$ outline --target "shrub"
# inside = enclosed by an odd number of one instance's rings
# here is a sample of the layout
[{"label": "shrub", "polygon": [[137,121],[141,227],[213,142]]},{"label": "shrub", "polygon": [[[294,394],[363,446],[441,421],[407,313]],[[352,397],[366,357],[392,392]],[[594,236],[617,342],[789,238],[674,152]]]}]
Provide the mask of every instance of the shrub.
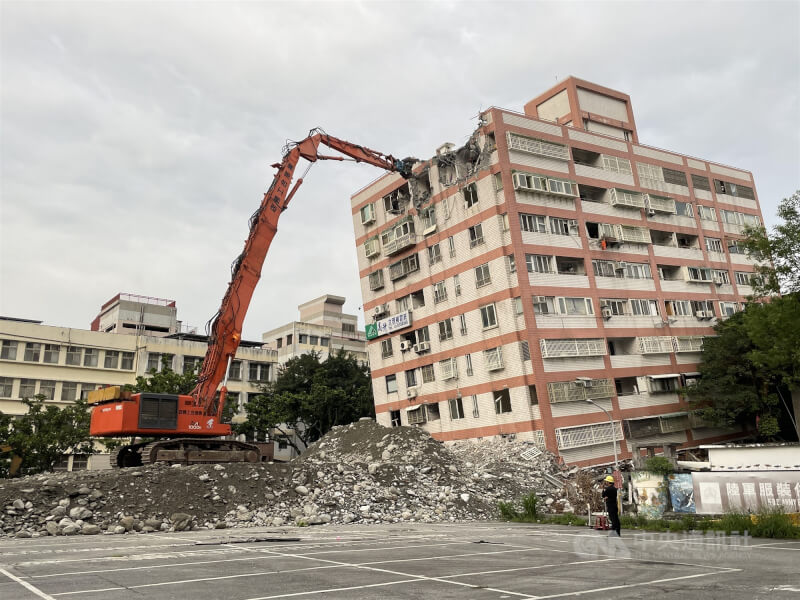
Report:
[{"label": "shrub", "polygon": [[645,460],[645,470],[655,474],[666,475],[672,474],[674,472],[674,468],[670,460],[662,456],[653,456]]},{"label": "shrub", "polygon": [[514,520],[518,519],[520,515],[511,502],[502,502],[502,501],[498,503],[498,507],[501,517],[507,520]]},{"label": "shrub", "polygon": [[534,493],[530,493],[523,498],[523,517],[529,519],[536,519],[538,516],[538,506],[539,500],[538,496]]}]

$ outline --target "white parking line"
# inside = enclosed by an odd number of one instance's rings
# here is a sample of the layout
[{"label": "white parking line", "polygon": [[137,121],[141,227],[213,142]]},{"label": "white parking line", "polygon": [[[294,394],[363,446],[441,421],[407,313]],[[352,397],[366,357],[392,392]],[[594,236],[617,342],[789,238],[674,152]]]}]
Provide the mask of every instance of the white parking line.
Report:
[{"label": "white parking line", "polygon": [[350,591],[363,589],[388,586],[413,582],[419,580],[412,579],[397,581],[340,588],[334,588],[284,594],[247,599],[250,600],[272,600],[280,598],[285,598],[309,595],[346,591]]},{"label": "white parking line", "polygon": [[652,585],[674,581],[689,579],[742,571],[742,569],[728,569],[725,571],[720,571],[683,576],[670,578],[666,578],[644,582],[584,590],[541,596],[526,596],[523,600],[543,600],[548,599],[582,595],[629,588]]},{"label": "white parking line", "polygon": [[8,578],[22,586],[27,589],[31,592],[44,600],[54,600],[53,597],[43,592],[34,586],[10,573],[6,570],[0,567],[0,574],[4,575]]}]

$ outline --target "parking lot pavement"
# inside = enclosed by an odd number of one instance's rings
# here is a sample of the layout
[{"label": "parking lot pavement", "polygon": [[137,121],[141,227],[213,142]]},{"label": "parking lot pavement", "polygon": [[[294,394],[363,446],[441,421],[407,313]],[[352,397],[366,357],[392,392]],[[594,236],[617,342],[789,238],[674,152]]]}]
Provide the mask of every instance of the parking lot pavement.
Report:
[{"label": "parking lot pavement", "polygon": [[482,600],[578,597],[650,598],[655,594],[668,598],[723,598],[727,600],[762,598],[800,598],[800,542],[712,536],[623,532],[623,538],[613,538],[586,528],[484,523],[479,524],[366,526],[199,531],[170,534],[111,535],[0,540],[0,600],[112,600],[135,599],[250,600],[322,598],[332,600],[463,598]]}]

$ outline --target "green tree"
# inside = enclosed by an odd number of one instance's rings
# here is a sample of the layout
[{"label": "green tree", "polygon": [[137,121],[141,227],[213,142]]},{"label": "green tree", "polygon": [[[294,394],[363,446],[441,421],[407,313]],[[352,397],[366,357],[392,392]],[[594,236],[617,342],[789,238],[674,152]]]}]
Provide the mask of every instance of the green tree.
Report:
[{"label": "green tree", "polygon": [[290,359],[280,370],[275,383],[265,386],[262,393],[246,404],[247,420],[236,428],[238,432],[250,435],[276,430],[287,437],[287,442],[299,452],[303,449],[301,444],[296,444],[289,433],[293,431],[306,446],[320,438],[334,426],[347,424],[365,416],[375,416],[369,369],[344,350],[340,350],[321,362],[319,354],[313,352]]},{"label": "green tree", "polygon": [[791,423],[794,417],[787,401],[792,391],[800,387],[800,314],[800,293],[793,293],[762,303],[748,303],[743,311],[733,315],[715,326],[716,337],[705,338],[701,367],[701,377],[696,386],[684,390],[703,416],[718,424],[738,424],[751,429],[755,427],[760,437],[767,440],[781,437],[782,425]]},{"label": "green tree", "polygon": [[782,200],[778,208],[778,215],[784,222],[774,226],[770,234],[765,228],[746,228],[745,233],[746,237],[742,245],[751,257],[770,260],[771,264],[763,264],[756,267],[758,277],[754,284],[754,290],[757,296],[762,296],[774,294],[800,292],[800,189],[791,196]]},{"label": "green tree", "polygon": [[79,400],[63,408],[45,404],[45,396],[38,395],[33,399],[26,398],[21,401],[27,408],[27,413],[13,418],[0,412],[0,438],[14,449],[12,451],[23,458],[20,474],[33,474],[51,470],[60,457],[69,451],[75,454],[89,454],[94,452],[89,434],[90,414],[86,400]]},{"label": "green tree", "polygon": [[197,380],[197,370],[186,368],[182,374],[176,372],[168,365],[169,359],[167,356],[161,356],[161,371],[151,368],[145,376],[137,376],[135,384],[125,386],[126,389],[135,392],[163,393],[164,394],[189,394],[196,384]]}]

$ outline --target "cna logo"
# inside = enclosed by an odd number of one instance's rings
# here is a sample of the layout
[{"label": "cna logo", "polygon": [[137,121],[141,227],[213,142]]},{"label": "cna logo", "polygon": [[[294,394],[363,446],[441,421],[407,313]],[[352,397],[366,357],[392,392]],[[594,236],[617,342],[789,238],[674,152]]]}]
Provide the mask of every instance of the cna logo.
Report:
[{"label": "cna logo", "polygon": [[206,428],[208,429],[212,429],[214,425],[214,419],[212,418],[206,422]]}]

